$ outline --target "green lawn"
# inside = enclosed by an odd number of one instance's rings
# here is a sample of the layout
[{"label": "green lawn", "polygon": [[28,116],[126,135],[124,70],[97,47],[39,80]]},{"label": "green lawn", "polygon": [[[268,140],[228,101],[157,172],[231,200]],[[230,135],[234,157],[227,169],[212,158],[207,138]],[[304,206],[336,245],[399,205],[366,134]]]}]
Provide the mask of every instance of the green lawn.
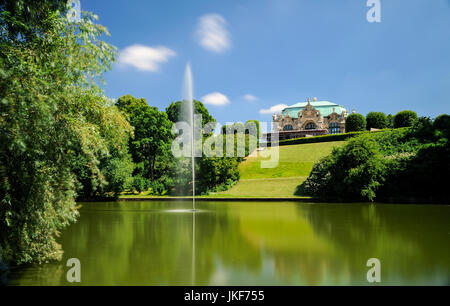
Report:
[{"label": "green lawn", "polygon": [[249,157],[239,166],[241,178],[238,184],[229,190],[224,192],[218,193],[212,196],[243,197],[293,197],[297,186],[301,184],[308,176],[315,162],[322,157],[331,153],[332,148],[343,145],[345,141],[338,142],[329,142],[305,144],[286,146],[279,147],[279,163],[277,167],[272,169],[265,169],[261,168],[261,162],[262,158],[258,156]]}]

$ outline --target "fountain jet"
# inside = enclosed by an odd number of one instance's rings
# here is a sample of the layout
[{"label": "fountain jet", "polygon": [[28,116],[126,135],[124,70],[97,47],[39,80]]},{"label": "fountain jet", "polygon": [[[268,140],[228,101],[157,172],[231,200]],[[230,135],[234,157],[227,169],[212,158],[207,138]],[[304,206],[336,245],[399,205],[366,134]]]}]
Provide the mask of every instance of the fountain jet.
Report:
[{"label": "fountain jet", "polygon": [[191,149],[191,154],[192,176],[192,208],[194,212],[195,210],[195,156],[194,123],[194,112],[193,89],[193,81],[191,68],[189,62],[186,66],[183,85],[183,101],[182,112],[183,120],[188,123],[191,128],[191,137],[190,141]]}]

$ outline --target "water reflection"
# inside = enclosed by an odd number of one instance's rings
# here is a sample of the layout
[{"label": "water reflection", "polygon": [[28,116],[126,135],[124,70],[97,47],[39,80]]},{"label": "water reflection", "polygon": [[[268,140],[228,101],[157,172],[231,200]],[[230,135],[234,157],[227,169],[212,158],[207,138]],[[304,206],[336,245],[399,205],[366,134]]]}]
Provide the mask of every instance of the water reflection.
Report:
[{"label": "water reflection", "polygon": [[66,270],[65,263],[68,258],[79,258],[81,262],[82,285],[214,285],[366,285],[367,259],[374,257],[381,259],[382,284],[450,284],[450,226],[448,222],[450,215],[450,207],[442,206],[343,204],[253,203],[198,203],[199,213],[189,212],[191,203],[141,202],[125,202],[121,203],[86,203],[82,209],[80,221],[63,232],[61,240],[65,253],[63,262],[12,270],[9,276],[9,284],[20,284],[71,285],[65,281]]}]

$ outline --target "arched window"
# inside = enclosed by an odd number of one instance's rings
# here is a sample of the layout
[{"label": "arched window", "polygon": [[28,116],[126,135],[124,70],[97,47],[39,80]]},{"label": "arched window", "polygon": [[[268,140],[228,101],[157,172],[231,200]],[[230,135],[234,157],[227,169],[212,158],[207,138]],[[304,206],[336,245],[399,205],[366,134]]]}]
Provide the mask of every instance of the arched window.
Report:
[{"label": "arched window", "polygon": [[285,131],[292,131],[293,130],[293,126],[291,125],[285,125],[283,129]]},{"label": "arched window", "polygon": [[333,122],[334,123],[330,123],[329,128],[329,133],[332,134],[337,134],[341,133],[340,127],[339,123]]},{"label": "arched window", "polygon": [[315,124],[311,122],[312,123],[308,123],[305,127],[305,130],[313,130],[317,129],[316,125]]}]

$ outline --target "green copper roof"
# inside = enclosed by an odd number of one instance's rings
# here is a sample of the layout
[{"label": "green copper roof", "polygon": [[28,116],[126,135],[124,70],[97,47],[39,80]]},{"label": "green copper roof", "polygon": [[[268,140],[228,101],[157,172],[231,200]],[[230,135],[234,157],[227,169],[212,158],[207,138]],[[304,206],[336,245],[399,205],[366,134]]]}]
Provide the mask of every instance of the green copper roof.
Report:
[{"label": "green copper roof", "polygon": [[[317,110],[320,111],[323,117],[329,116],[333,111],[333,107],[335,111],[335,112],[339,114],[340,114],[344,111],[346,111],[345,107],[342,106],[332,102],[326,101],[314,101],[309,103]],[[305,108],[308,102],[301,102],[296,104],[295,104],[286,108],[282,111],[283,116],[286,116],[288,113],[290,117],[294,118],[298,118],[298,113]]]}]

